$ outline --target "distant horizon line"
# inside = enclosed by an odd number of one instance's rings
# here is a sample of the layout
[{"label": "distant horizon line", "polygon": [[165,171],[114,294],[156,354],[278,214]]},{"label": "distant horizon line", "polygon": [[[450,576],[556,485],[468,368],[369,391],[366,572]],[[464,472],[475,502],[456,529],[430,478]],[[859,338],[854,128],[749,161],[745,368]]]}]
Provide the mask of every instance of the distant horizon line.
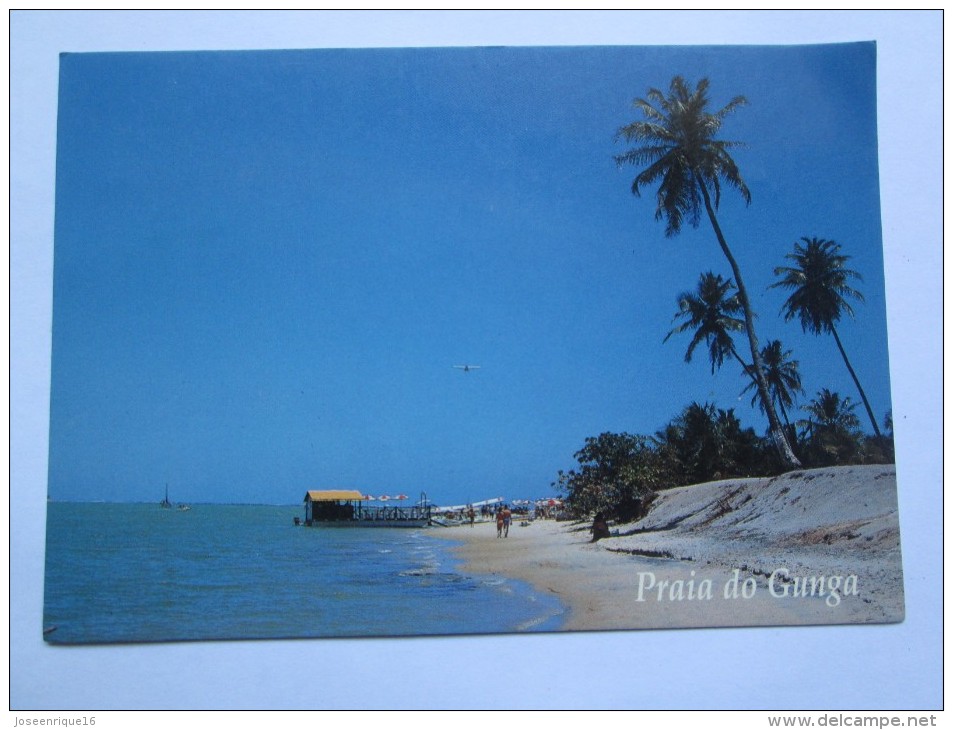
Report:
[{"label": "distant horizon line", "polygon": [[[139,504],[160,506],[162,501],[124,500],[104,500],[74,499],[57,499],[48,495],[47,502],[66,504]],[[245,506],[298,506],[299,503],[260,503],[238,502],[221,502],[199,501],[181,502],[171,501],[171,506],[188,505],[222,505]]]},{"label": "distant horizon line", "polygon": [[[46,503],[69,504],[136,504],[161,506],[161,501],[123,500],[56,499],[48,494]],[[286,503],[234,502],[220,502],[202,501],[180,502],[172,501],[171,506],[176,507],[182,505],[192,506],[197,505],[240,506],[264,506],[287,507],[299,507],[305,502]],[[551,496],[528,500],[534,502],[546,499],[563,499],[557,496]],[[505,502],[514,503],[521,501],[519,498],[509,499],[504,498]],[[443,505],[427,500],[434,506],[439,507]],[[467,504],[482,501],[476,500]]]}]

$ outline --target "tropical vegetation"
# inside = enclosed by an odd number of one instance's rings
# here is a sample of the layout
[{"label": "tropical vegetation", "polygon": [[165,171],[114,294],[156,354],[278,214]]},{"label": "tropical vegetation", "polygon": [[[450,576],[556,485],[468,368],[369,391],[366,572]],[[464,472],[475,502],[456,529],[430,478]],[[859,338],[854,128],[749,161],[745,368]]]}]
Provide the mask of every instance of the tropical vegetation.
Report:
[{"label": "tropical vegetation", "polygon": [[[794,407],[797,394],[804,392],[801,382],[799,361],[792,358],[792,350],[784,350],[781,341],[776,339],[769,342],[762,350],[762,359],[765,369],[765,375],[772,400],[779,408],[789,431],[792,427],[787,410]],[[752,373],[747,371],[751,381],[742,392],[749,392],[757,387]],[[762,406],[756,392],[751,401],[752,405]]]},{"label": "tropical vegetation", "polygon": [[[657,493],[667,489],[722,479],[781,474],[789,469],[780,461],[771,437],[758,435],[752,427],[744,425],[732,409],[721,409],[710,403],[692,402],[651,435],[607,432],[587,439],[575,456],[578,466],[568,471],[560,471],[553,486],[560,491],[570,512],[578,517],[601,512],[609,519],[629,523],[643,516]],[[796,447],[805,467],[810,468],[855,464],[893,463],[892,435],[868,436],[862,432],[850,398],[824,388],[802,408],[805,414],[792,431]]]},{"label": "tropical vegetation", "polygon": [[785,320],[798,319],[804,331],[816,334],[828,333],[833,336],[846,367],[859,392],[875,434],[882,435],[867,397],[849,360],[835,326],[844,314],[854,317],[848,299],[863,301],[863,295],[848,284],[851,279],[861,280],[860,274],[844,266],[850,257],[840,253],[840,247],[836,242],[814,237],[802,237],[803,244],[795,243],[793,252],[785,257],[793,262],[793,266],[778,266],[774,273],[782,278],[772,286],[793,290],[782,309]]},{"label": "tropical vegetation", "polygon": [[[578,516],[601,512],[606,518],[626,522],[642,517],[658,491],[720,479],[778,474],[794,468],[893,462],[893,417],[888,411],[882,432],[836,328],[845,315],[854,317],[850,303],[864,298],[850,283],[862,277],[845,265],[849,259],[833,240],[803,237],[786,258],[791,264],[773,269],[778,279],[770,288],[784,288],[790,293],[781,310],[784,321],[798,320],[805,334],[832,334],[873,427],[873,437],[862,432],[852,399],[824,386],[799,409],[798,400],[805,393],[799,359],[776,337],[760,348],[754,328],[755,314],[737,262],[725,238],[716,215],[723,185],[736,189],[748,204],[752,197],[729,151],[740,144],[717,138],[726,117],[747,102],[739,95],[718,111],[708,111],[708,79],[700,80],[692,90],[681,77],[673,78],[667,94],[655,88],[633,103],[644,118],[619,129],[618,136],[637,145],[615,159],[618,163],[642,166],[631,187],[637,197],[645,186],[658,184],[655,219],[666,221],[666,236],[677,235],[685,223],[697,228],[704,210],[733,275],[728,278],[710,270],[701,274],[694,288],[679,294],[672,328],[663,339],[690,334],[684,360],[689,363],[700,347],[704,347],[713,375],[728,362],[737,362],[746,383],[740,395],[751,394],[751,401],[768,419],[768,430],[763,436],[742,422],[733,409],[720,409],[713,403],[693,401],[651,435],[607,432],[587,439],[574,456],[578,467],[559,473],[554,485],[560,489],[571,512]],[[746,337],[750,359],[737,350],[734,337]]]},{"label": "tropical vegetation", "polygon": [[708,347],[712,373],[723,365],[725,359],[730,356],[737,360],[744,369],[748,367],[735,349],[732,333],[744,331],[744,320],[736,316],[743,311],[737,294],[729,294],[735,287],[730,279],[726,280],[710,271],[701,275],[695,291],[684,291],[678,298],[679,311],[673,319],[682,321],[665,336],[665,342],[674,334],[694,331],[685,356],[685,361],[690,363],[696,346],[704,342]]},{"label": "tropical vegetation", "polygon": [[862,448],[862,433],[859,427],[859,419],[853,412],[856,406],[849,397],[842,397],[837,393],[824,388],[803,408],[809,416],[802,423],[811,460],[818,465],[825,466],[848,462],[857,458]]},{"label": "tropical vegetation", "polygon": [[636,142],[637,146],[616,157],[617,163],[645,166],[632,182],[632,193],[640,197],[642,187],[658,182],[656,220],[666,220],[666,236],[678,235],[685,220],[695,228],[699,225],[703,206],[721,249],[731,268],[741,308],[752,360],[751,365],[759,393],[781,461],[793,468],[800,465],[789,444],[774,409],[763,370],[754,323],[755,316],[739,265],[725,238],[715,212],[720,205],[722,184],[736,189],[748,205],[751,200],[751,194],[730,151],[741,143],[718,139],[724,119],[747,102],[744,96],[737,96],[721,109],[713,112],[708,111],[708,79],[700,80],[693,91],[681,76],[672,78],[668,95],[653,87],[648,91],[645,99],[638,98],[632,103],[644,118],[618,129],[618,136],[628,142]]}]

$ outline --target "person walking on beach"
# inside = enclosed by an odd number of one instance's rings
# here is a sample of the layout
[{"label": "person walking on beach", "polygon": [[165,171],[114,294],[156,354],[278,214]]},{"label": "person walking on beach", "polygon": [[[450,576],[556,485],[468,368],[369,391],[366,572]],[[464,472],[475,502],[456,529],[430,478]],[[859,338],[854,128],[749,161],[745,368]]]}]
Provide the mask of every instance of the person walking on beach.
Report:
[{"label": "person walking on beach", "polygon": [[472,505],[470,505],[468,511],[467,515],[469,519],[470,526],[473,527],[475,520],[475,513],[474,509]]},{"label": "person walking on beach", "polygon": [[500,506],[497,510],[496,515],[497,537],[500,538],[503,536],[504,521],[503,512],[503,508]]},{"label": "person walking on beach", "polygon": [[504,504],[502,512],[503,524],[503,537],[508,537],[508,533],[509,529],[512,519],[512,514],[508,506]]}]

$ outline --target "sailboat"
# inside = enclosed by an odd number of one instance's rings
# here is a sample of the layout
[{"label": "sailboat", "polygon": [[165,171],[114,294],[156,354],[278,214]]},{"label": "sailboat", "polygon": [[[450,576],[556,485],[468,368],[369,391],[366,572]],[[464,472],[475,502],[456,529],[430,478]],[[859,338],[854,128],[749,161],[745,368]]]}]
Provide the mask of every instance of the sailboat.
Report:
[{"label": "sailboat", "polygon": [[164,509],[169,509],[172,507],[172,503],[169,501],[168,492],[168,484],[166,484],[165,495],[164,499],[160,503],[160,507]]}]

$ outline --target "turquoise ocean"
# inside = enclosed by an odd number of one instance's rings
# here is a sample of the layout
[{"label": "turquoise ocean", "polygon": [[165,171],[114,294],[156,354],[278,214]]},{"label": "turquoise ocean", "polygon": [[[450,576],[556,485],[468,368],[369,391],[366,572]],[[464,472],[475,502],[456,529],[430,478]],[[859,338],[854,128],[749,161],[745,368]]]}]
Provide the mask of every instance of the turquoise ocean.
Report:
[{"label": "turquoise ocean", "polygon": [[[293,518],[303,515],[300,506],[196,504],[186,512],[153,504],[70,503],[48,503],[43,629],[46,642],[69,644],[243,639],[476,634],[559,630],[567,612],[554,597],[538,593],[524,583],[499,577],[463,574],[452,552],[453,542],[429,534],[446,528],[310,528],[293,526]],[[496,529],[480,524],[470,529]]]}]

